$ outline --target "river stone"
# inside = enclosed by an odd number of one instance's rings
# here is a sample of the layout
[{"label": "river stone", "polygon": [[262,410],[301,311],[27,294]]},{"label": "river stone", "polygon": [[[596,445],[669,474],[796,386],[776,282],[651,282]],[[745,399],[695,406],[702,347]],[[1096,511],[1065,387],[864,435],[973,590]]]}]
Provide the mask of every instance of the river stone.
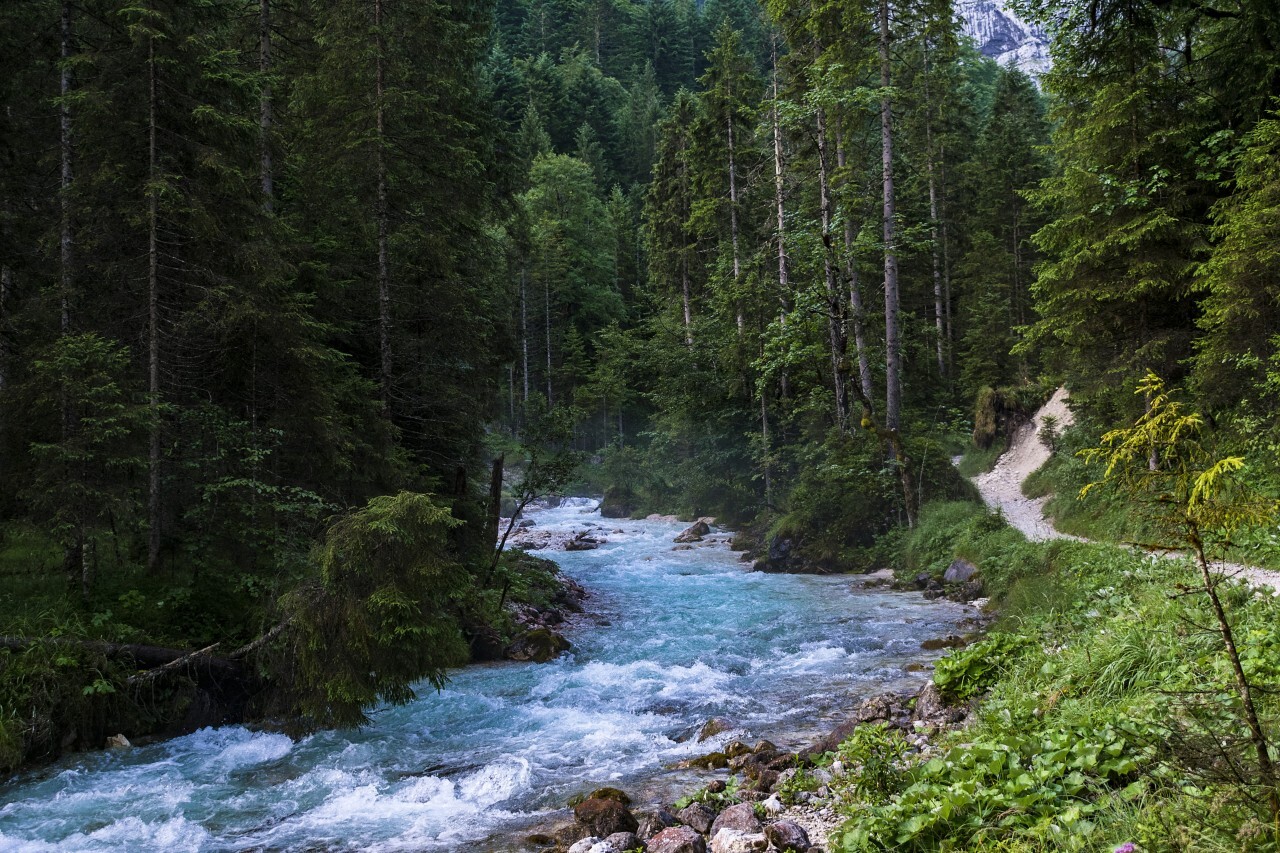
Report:
[{"label": "river stone", "polygon": [[632,850],[643,849],[645,845],[637,834],[630,832],[620,832],[609,835],[604,841],[619,853]]},{"label": "river stone", "polygon": [[704,520],[699,520],[675,537],[674,542],[679,543],[689,543],[702,541],[702,538],[710,533],[710,527]]},{"label": "river stone", "polygon": [[769,843],[763,832],[747,833],[732,829],[724,828],[713,834],[710,847],[711,853],[761,853],[768,849]]},{"label": "river stone", "polygon": [[555,658],[562,652],[571,648],[571,644],[560,635],[546,628],[538,628],[521,634],[507,648],[505,653],[508,660],[546,662]]},{"label": "river stone", "polygon": [[687,826],[666,828],[648,840],[647,845],[647,853],[706,853],[706,844],[701,834]]},{"label": "river stone", "polygon": [[948,567],[945,572],[943,580],[947,583],[963,583],[969,581],[978,571],[977,567],[967,561],[960,559],[955,559]]},{"label": "river stone", "polygon": [[921,643],[922,650],[927,650],[956,649],[965,647],[967,644],[964,639],[956,635],[949,635],[945,637],[927,639]]},{"label": "river stone", "polygon": [[714,717],[707,720],[700,729],[697,736],[697,742],[702,742],[721,733],[728,731],[734,727],[733,723],[727,719],[722,717]]},{"label": "river stone", "polygon": [[709,834],[713,839],[721,829],[730,829],[745,833],[758,833],[762,831],[762,826],[757,818],[751,805],[745,803],[741,803],[727,808],[716,817],[710,828]]},{"label": "river stone", "polygon": [[586,800],[574,807],[575,818],[580,825],[586,828],[595,836],[602,838],[618,832],[635,832],[638,828],[638,821],[623,804],[615,800],[601,798]]},{"label": "river stone", "polygon": [[599,843],[600,839],[595,836],[589,836],[576,842],[569,847],[567,853],[590,853],[591,849]]},{"label": "river stone", "polygon": [[797,853],[804,853],[810,848],[810,840],[805,829],[793,821],[787,820],[781,820],[770,824],[764,828],[764,833],[772,846],[783,853],[790,851]]},{"label": "river stone", "polygon": [[746,755],[752,752],[751,748],[745,743],[739,740],[734,740],[725,745],[722,750],[727,757],[731,759]]},{"label": "river stone", "polygon": [[677,818],[684,824],[702,834],[706,834],[710,829],[716,817],[715,812],[703,803],[693,803],[683,809],[679,810],[676,814]]},{"label": "river stone", "polygon": [[597,799],[606,799],[613,800],[620,803],[625,806],[629,806],[632,801],[631,797],[621,790],[614,787],[610,787],[606,786],[593,791],[585,798],[586,800]]},{"label": "river stone", "polygon": [[679,820],[671,811],[664,807],[660,806],[652,811],[643,812],[638,815],[639,821],[639,828],[636,832],[642,840],[647,840],[663,830],[679,825]]}]

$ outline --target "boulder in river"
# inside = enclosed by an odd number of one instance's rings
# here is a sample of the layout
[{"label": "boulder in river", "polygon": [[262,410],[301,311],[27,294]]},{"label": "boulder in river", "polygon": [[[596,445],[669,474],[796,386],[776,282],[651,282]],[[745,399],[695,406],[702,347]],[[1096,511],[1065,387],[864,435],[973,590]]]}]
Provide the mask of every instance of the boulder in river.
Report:
[{"label": "boulder in river", "polygon": [[705,841],[702,835],[688,826],[681,826],[665,829],[648,840],[647,845],[647,853],[706,853],[707,849]]},{"label": "boulder in river", "polygon": [[702,541],[702,538],[710,534],[710,527],[705,520],[700,519],[674,538],[674,542],[679,543],[689,543]]},{"label": "boulder in river", "polygon": [[697,742],[702,742],[712,737],[730,730],[734,728],[734,724],[726,718],[720,717],[714,717],[707,720],[700,729],[697,736]]},{"label": "boulder in river", "polygon": [[638,822],[624,804],[614,799],[602,798],[589,798],[573,808],[576,822],[598,838],[604,838],[615,833],[624,832],[634,833],[638,828]]},{"label": "boulder in river", "polygon": [[505,654],[508,659],[520,661],[548,662],[563,652],[571,648],[571,644],[562,636],[547,628],[538,628],[526,632],[515,639],[507,648]]},{"label": "boulder in river", "polygon": [[600,843],[600,839],[595,836],[588,836],[577,841],[568,847],[567,853],[590,853],[591,850]]},{"label": "boulder in river", "polygon": [[629,488],[618,486],[610,486],[605,489],[602,501],[599,506],[600,513],[603,518],[629,518],[637,507],[637,499]]},{"label": "boulder in river", "polygon": [[571,540],[564,543],[564,551],[582,551],[593,550],[599,547],[602,541],[595,538],[584,531],[579,533]]}]

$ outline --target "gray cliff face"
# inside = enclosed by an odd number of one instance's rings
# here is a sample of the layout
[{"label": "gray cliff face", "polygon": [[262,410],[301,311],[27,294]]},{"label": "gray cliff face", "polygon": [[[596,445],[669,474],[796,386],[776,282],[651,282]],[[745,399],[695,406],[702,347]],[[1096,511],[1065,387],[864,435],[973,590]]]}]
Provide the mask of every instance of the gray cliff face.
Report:
[{"label": "gray cliff face", "polygon": [[983,55],[993,58],[1003,66],[1011,63],[1037,80],[1050,66],[1047,35],[1038,27],[1024,20],[1006,6],[1005,0],[956,0],[955,9],[962,22],[962,34],[972,38]]}]

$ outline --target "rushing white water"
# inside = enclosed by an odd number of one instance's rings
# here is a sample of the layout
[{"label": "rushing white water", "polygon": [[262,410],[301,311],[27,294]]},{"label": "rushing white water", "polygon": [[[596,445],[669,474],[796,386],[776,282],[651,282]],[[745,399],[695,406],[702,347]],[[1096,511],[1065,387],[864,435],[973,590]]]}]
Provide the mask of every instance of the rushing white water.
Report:
[{"label": "rushing white water", "polygon": [[[671,539],[684,524],[601,520],[592,502],[574,501],[533,515],[539,527],[572,530],[596,524],[609,541],[593,552],[545,552],[592,592],[587,617],[567,632],[575,649],[550,664],[500,663],[460,669],[440,694],[425,686],[417,702],[380,710],[363,730],[321,733],[295,742],[283,735],[230,726],[130,750],[78,755],[0,786],[0,851],[470,850],[514,848],[518,832],[561,808],[570,795],[607,782],[649,798],[669,794],[692,775],[663,769],[678,760],[707,752],[730,737],[767,737],[783,745],[823,734],[858,697],[919,680],[901,667],[933,656],[920,651],[920,641],[949,631],[971,610],[945,602],[924,602],[918,595],[854,590],[849,578],[759,574],[746,571],[719,535],[688,551],[672,551]],[[700,744],[691,735],[711,716],[728,718],[741,728]]]}]

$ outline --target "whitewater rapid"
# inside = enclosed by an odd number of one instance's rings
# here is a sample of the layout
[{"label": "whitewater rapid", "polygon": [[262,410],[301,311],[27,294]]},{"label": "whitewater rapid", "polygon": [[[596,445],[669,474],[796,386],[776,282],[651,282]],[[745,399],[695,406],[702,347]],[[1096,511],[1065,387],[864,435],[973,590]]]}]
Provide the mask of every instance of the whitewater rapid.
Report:
[{"label": "whitewater rapid", "polygon": [[[231,726],[127,750],[75,755],[0,785],[0,851],[207,851],[276,850],[373,851],[515,849],[524,830],[555,817],[570,796],[606,783],[625,788],[642,801],[670,796],[698,774],[667,769],[682,759],[704,754],[730,738],[768,738],[785,747],[823,735],[860,696],[919,683],[925,677],[904,667],[937,656],[920,650],[921,640],[951,632],[973,610],[947,602],[925,602],[919,595],[856,589],[850,578],[761,574],[748,571],[720,533],[691,550],[673,551],[671,541],[684,524],[601,519],[593,502],[580,499],[530,515],[539,527],[572,532],[591,524],[609,541],[593,552],[543,552],[591,592],[585,616],[567,630],[573,650],[548,664],[504,662],[459,669],[439,694],[424,685],[416,702],[377,710],[369,727],[354,731],[324,732],[295,741],[282,734]],[[727,718],[738,727],[702,744],[692,735],[709,717]]]}]

